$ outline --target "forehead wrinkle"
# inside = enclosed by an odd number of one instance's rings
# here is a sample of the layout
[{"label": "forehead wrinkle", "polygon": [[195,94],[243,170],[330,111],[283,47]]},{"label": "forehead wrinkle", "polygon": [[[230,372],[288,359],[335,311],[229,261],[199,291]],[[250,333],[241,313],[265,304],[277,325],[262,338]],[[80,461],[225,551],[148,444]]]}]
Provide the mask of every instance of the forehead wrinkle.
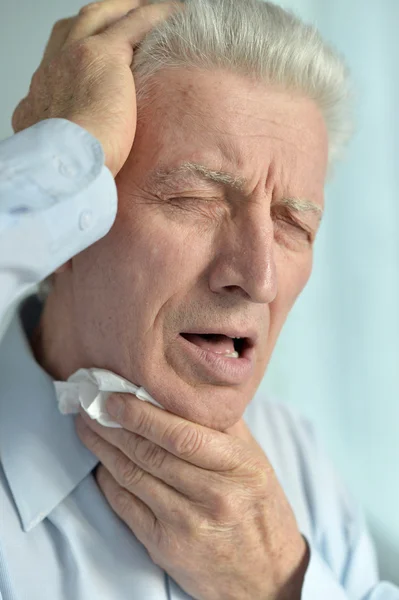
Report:
[{"label": "forehead wrinkle", "polygon": [[[210,180],[219,184],[226,185],[239,191],[244,193],[247,185],[247,179],[235,176],[228,172],[215,170],[209,168],[204,165],[198,163],[186,161],[177,167],[168,169],[161,168],[157,169],[152,173],[150,178],[155,183],[168,183],[175,177],[190,175],[196,175],[205,180]],[[299,213],[312,213],[316,215],[319,221],[322,219],[323,211],[319,205],[309,200],[296,197],[285,197],[277,203]]]}]

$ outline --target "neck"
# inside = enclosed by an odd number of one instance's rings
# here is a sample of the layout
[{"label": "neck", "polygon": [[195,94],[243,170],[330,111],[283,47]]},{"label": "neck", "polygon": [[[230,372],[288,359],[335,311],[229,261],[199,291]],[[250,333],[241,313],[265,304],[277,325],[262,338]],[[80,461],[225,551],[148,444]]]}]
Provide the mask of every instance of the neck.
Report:
[{"label": "neck", "polygon": [[46,299],[39,323],[32,335],[30,340],[33,352],[36,360],[51,377],[57,380],[65,380],[80,367],[84,366],[80,352],[78,352],[77,335],[76,329],[71,319],[68,318],[65,303],[58,301],[56,292],[52,291]]}]

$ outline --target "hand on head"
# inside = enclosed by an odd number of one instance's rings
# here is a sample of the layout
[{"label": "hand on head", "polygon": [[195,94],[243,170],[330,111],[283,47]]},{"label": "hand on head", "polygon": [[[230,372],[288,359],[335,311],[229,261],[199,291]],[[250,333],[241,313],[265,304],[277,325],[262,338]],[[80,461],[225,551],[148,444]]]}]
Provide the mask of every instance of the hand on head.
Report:
[{"label": "hand on head", "polygon": [[[323,186],[328,154],[328,138],[323,116],[312,98],[242,74],[242,63],[230,66],[230,42],[222,36],[238,27],[235,2],[197,2],[197,8],[219,27],[202,27],[202,48],[196,39],[199,14],[194,1],[170,23],[170,31],[147,37],[137,53],[135,64],[140,113],[136,132],[136,93],[131,66],[135,47],[156,22],[168,16],[175,6],[169,3],[141,7],[137,1],[110,0],[84,8],[77,17],[60,22],[53,32],[27,98],[16,109],[13,121],[17,131],[47,117],[64,117],[84,127],[103,144],[107,166],[117,178],[118,212],[110,233],[74,257],[56,277],[41,318],[43,365],[63,379],[84,365],[106,368],[145,388],[166,410],[157,412],[143,403],[117,433],[90,425],[80,437],[103,465],[98,472],[100,486],[114,511],[128,524],[156,561],[195,597],[220,598],[228,584],[242,598],[298,598],[309,555],[290,507],[268,461],[240,419],[262,377],[285,318],[311,273],[313,243],[323,206]],[[186,440],[206,440],[193,463],[174,451],[173,439],[179,429]],[[255,13],[255,3],[241,3],[249,9],[248,24],[263,18],[265,27],[270,23],[262,1]],[[148,439],[138,423],[159,423],[159,437]],[[243,26],[240,56],[253,45],[256,27],[250,36]],[[220,45],[210,64],[205,49]],[[193,67],[186,53],[205,59]],[[147,71],[139,69],[140,61],[149,59]],[[184,490],[171,482],[170,477],[183,481]],[[267,58],[258,57],[256,73]],[[144,87],[145,72],[152,85]],[[219,68],[222,57],[229,68]],[[211,448],[212,463],[205,464]],[[227,473],[222,464],[233,464]]]},{"label": "hand on head", "polygon": [[178,5],[174,2],[146,5],[140,0],[107,0],[85,5],[77,16],[59,21],[55,24],[45,50],[41,64],[33,76],[28,94],[18,105],[14,112],[12,120],[14,131],[18,132],[44,119],[51,118],[64,118],[83,126],[101,142],[105,155],[105,163],[115,176],[120,171],[128,156],[133,143],[136,127],[136,98],[134,81],[131,67],[134,48],[159,20],[167,18]]}]

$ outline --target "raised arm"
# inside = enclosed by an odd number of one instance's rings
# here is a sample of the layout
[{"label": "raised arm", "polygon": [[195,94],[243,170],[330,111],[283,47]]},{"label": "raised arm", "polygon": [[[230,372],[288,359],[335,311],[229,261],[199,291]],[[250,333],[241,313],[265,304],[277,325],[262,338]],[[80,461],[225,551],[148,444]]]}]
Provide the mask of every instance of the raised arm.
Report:
[{"label": "raised arm", "polygon": [[0,335],[7,321],[6,314],[18,298],[69,259],[107,233],[115,219],[117,194],[113,179],[122,167],[132,147],[136,128],[136,99],[132,70],[133,48],[156,23],[177,8],[169,3],[140,7],[140,0],[108,0],[83,8],[77,17],[60,21],[54,27],[40,65],[33,77],[28,95],[20,102],[13,115],[14,136],[0,143]]}]

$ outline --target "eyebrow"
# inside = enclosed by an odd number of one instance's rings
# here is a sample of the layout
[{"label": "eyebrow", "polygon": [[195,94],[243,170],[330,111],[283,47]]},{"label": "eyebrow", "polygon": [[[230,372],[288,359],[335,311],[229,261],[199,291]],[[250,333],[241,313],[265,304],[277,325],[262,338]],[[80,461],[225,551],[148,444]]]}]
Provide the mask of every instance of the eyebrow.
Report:
[{"label": "eyebrow", "polygon": [[323,215],[323,209],[317,204],[311,201],[303,199],[292,197],[284,198],[279,202],[279,204],[287,207],[296,212],[303,213],[312,213],[316,215],[320,221]]},{"label": "eyebrow", "polygon": [[236,177],[229,173],[223,171],[213,170],[205,166],[198,163],[189,162],[185,162],[178,167],[167,170],[158,170],[154,173],[158,180],[163,180],[165,181],[170,177],[182,175],[189,175],[193,174],[201,177],[202,179],[231,187],[240,191],[244,191],[246,180],[243,178]]},{"label": "eyebrow", "polygon": [[[185,162],[178,167],[167,170],[156,170],[155,175],[158,181],[165,181],[171,177],[176,176],[193,174],[198,176],[207,181],[211,181],[219,184],[226,185],[238,191],[245,192],[246,181],[245,178],[235,176],[230,173],[211,169],[198,163],[190,162]],[[309,200],[292,197],[284,197],[278,204],[286,207],[298,213],[312,213],[318,216],[320,221],[324,212],[318,204]]]}]

